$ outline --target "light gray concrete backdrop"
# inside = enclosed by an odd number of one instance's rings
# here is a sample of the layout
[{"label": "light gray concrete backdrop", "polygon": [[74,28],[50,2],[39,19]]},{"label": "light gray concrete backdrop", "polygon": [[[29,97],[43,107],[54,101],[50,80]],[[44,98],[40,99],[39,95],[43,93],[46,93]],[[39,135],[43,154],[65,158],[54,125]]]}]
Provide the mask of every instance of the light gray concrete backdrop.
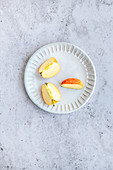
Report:
[{"label": "light gray concrete backdrop", "polygon": [[[0,0],[0,170],[113,170],[113,1],[111,0]],[[80,110],[67,115],[56,115],[45,112],[40,109],[32,103],[25,92],[23,81],[24,69],[29,57],[40,47],[48,43],[56,42],[59,41],[64,41],[72,43],[80,47],[89,54],[96,68],[97,76],[97,82],[95,91],[89,102]]]}]

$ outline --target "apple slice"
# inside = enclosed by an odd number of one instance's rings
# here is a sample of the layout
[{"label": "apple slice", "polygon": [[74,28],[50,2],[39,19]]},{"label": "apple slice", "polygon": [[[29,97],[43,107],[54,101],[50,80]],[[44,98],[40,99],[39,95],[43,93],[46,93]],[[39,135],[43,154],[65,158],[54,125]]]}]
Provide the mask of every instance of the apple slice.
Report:
[{"label": "apple slice", "polygon": [[74,89],[82,89],[83,87],[83,82],[80,80],[76,78],[69,78],[65,80],[61,83],[61,85],[62,87]]},{"label": "apple slice", "polygon": [[45,78],[49,78],[55,76],[57,73],[58,75],[58,73],[60,70],[60,65],[54,57],[50,58],[43,63],[39,68],[39,70],[38,70],[42,77]]},{"label": "apple slice", "polygon": [[53,83],[46,83],[42,85],[42,96],[44,100],[47,105],[51,105],[55,106],[55,102],[56,104],[59,100],[60,102],[61,96],[60,91],[58,89]]}]

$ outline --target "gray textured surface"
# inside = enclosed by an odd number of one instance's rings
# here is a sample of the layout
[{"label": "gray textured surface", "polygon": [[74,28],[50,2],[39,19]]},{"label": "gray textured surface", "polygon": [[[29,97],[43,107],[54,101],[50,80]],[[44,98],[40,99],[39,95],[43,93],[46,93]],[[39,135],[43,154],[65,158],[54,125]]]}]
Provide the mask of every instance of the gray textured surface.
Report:
[{"label": "gray textured surface", "polygon": [[[24,0],[0,0],[0,170],[113,170],[113,1],[109,0],[70,0],[66,2],[65,0]],[[94,95],[92,97],[88,103],[80,110],[74,113],[67,115],[55,115],[47,113],[36,107],[30,100],[26,94],[24,89],[23,82],[24,67],[28,59],[36,49],[48,43],[55,42],[57,41],[64,41],[72,43],[79,46],[88,53],[95,65],[97,73],[97,83]]]}]

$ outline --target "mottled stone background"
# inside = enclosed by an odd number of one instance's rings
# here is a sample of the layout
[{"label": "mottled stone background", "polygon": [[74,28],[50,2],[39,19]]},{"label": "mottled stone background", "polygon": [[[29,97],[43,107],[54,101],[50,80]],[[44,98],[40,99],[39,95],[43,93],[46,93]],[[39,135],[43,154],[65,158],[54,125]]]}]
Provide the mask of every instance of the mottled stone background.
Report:
[{"label": "mottled stone background", "polygon": [[[113,170],[113,1],[111,0],[0,0],[0,170]],[[48,43],[56,42],[58,41],[64,41],[72,43],[80,47],[89,54],[96,68],[97,76],[97,82],[95,91],[89,102],[80,110],[70,114],[64,115],[55,115],[43,111],[34,105],[30,100],[25,92],[23,81],[24,69],[29,57],[40,47]]]}]

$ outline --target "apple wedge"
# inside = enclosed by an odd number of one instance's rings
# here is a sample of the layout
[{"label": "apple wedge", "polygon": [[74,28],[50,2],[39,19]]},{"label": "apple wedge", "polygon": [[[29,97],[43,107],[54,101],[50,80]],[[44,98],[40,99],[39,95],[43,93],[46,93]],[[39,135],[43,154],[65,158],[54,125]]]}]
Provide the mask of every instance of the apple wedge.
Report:
[{"label": "apple wedge", "polygon": [[55,106],[55,102],[56,104],[59,100],[60,102],[61,96],[60,91],[58,89],[53,83],[46,83],[42,85],[42,96],[44,100],[47,105],[51,105]]},{"label": "apple wedge", "polygon": [[83,87],[83,82],[80,80],[76,78],[69,78],[65,80],[61,83],[61,85],[62,87],[74,89],[82,89]]},{"label": "apple wedge", "polygon": [[43,63],[39,68],[39,70],[38,70],[42,77],[45,78],[50,78],[56,75],[56,73],[57,75],[60,70],[60,65],[54,57],[53,57],[51,58],[50,58]]}]

